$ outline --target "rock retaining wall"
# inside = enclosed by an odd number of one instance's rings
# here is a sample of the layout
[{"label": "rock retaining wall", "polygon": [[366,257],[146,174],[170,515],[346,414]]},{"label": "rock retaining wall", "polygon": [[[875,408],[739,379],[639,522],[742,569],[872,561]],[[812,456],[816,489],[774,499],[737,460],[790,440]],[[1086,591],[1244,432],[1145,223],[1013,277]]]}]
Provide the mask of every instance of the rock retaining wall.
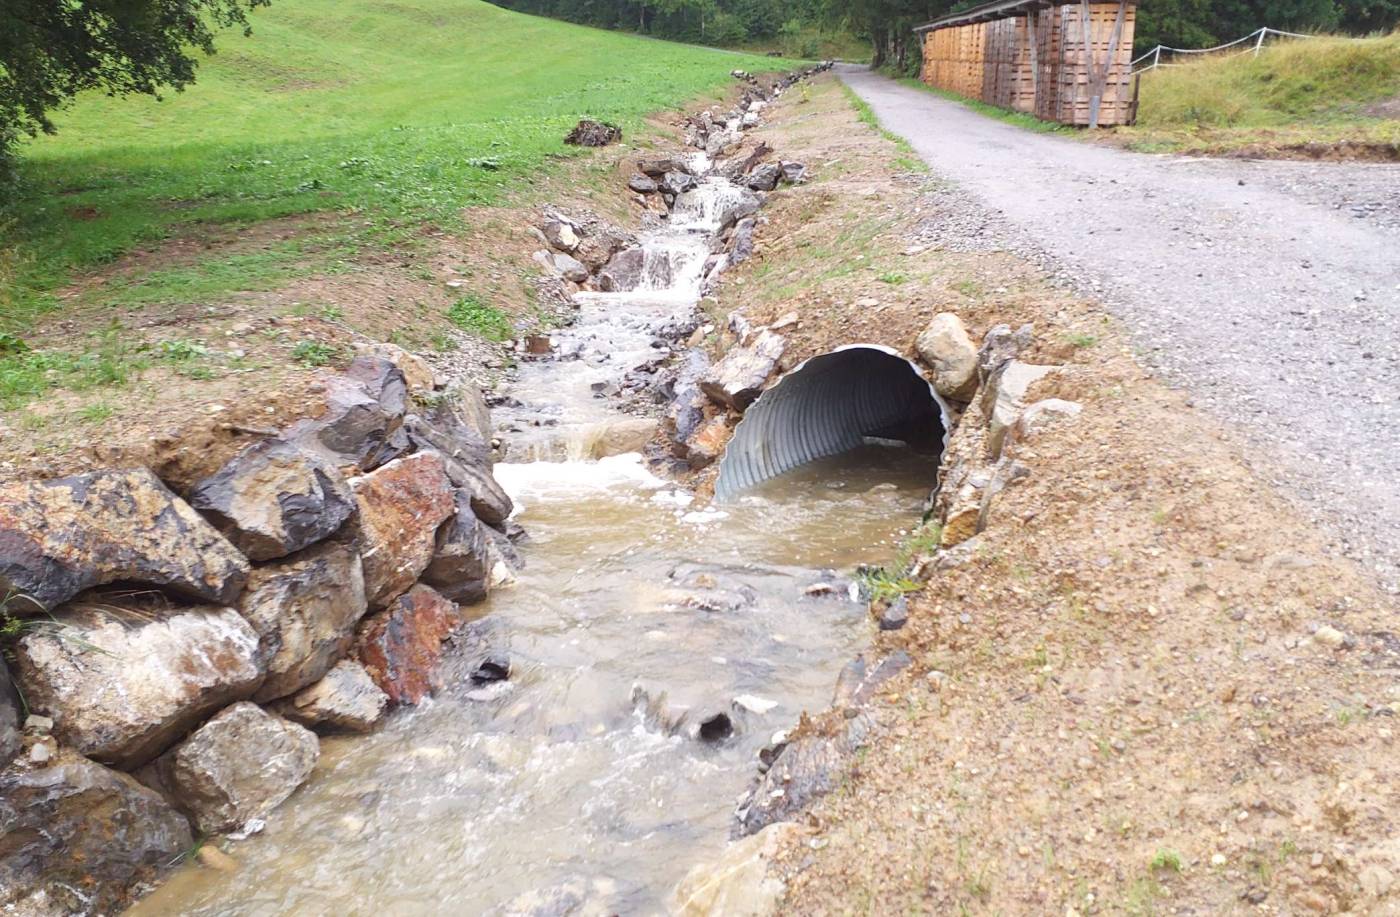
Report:
[{"label": "rock retaining wall", "polygon": [[60,479],[0,485],[0,598],[13,631],[12,668],[0,670],[0,907],[38,913],[103,911],[120,906],[127,888],[191,850],[193,825],[202,836],[254,825],[309,777],[318,755],[317,731],[368,731],[392,704],[415,704],[433,690],[443,641],[464,623],[458,604],[480,602],[509,575],[509,553],[498,547],[512,504],[491,474],[489,414],[480,392],[465,384],[440,387],[417,358],[387,345],[361,357],[321,385],[322,413],[247,446],[214,474],[183,491],[146,468],[100,470]]}]

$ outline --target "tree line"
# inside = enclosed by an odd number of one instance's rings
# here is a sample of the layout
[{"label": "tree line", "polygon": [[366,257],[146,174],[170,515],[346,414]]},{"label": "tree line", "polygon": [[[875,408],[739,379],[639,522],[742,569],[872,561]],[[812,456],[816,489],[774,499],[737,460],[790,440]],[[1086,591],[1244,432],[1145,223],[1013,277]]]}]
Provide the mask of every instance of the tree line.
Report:
[{"label": "tree line", "polygon": [[[724,46],[774,43],[790,54],[804,54],[799,38],[814,29],[844,29],[870,45],[875,64],[909,72],[918,66],[919,52],[912,29],[923,22],[977,5],[978,0],[704,0],[494,0],[508,8],[600,27],[629,30],[668,39]],[[1206,47],[1241,37],[1262,26],[1291,31],[1340,31],[1357,34],[1392,30],[1400,23],[1400,0],[1139,0],[1135,46],[1142,51],[1160,43],[1183,48]]]}]

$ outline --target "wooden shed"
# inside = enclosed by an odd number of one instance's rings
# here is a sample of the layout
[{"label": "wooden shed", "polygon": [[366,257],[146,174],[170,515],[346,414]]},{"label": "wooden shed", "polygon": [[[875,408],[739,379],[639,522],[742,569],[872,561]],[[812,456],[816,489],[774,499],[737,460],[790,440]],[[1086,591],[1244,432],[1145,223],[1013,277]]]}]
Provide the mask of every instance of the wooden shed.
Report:
[{"label": "wooden shed", "polygon": [[1096,127],[1131,123],[1136,114],[1130,88],[1130,79],[1136,0],[1097,2],[1083,0],[997,0],[960,13],[949,15],[917,28],[923,44],[923,81],[931,86],[1052,121],[1079,126]]}]

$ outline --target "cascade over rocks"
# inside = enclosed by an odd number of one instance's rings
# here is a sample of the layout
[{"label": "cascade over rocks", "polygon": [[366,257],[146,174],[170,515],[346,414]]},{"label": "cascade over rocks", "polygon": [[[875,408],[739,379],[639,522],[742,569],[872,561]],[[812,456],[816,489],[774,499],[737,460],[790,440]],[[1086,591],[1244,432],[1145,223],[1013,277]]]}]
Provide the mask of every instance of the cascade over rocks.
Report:
[{"label": "cascade over rocks", "polygon": [[41,482],[18,482],[0,485],[0,594],[17,593],[7,607],[20,614],[52,609],[90,587],[122,581],[163,586],[188,597],[225,604],[233,601],[241,590],[249,569],[247,562],[219,532],[145,468],[124,471],[101,471]]},{"label": "cascade over rocks", "polygon": [[436,528],[454,512],[454,489],[448,477],[444,458],[436,452],[421,452],[392,462],[376,471],[350,481],[360,510],[355,527],[363,565],[366,596],[371,608],[381,608],[410,588],[433,558]]},{"label": "cascade over rocks", "polygon": [[375,683],[363,666],[352,660],[346,659],[340,661],[319,681],[277,704],[273,710],[287,719],[320,732],[345,731],[369,733],[383,716],[390,699]]},{"label": "cascade over rocks", "polygon": [[260,656],[266,669],[266,679],[252,699],[262,702],[288,695],[320,679],[353,643],[355,626],[368,610],[360,555],[347,545],[332,543],[311,548],[281,563],[254,570],[239,609],[260,637]]},{"label": "cascade over rocks", "polygon": [[228,539],[251,560],[264,561],[286,556],[330,536],[355,512],[355,500],[343,476],[327,459],[291,443],[267,439],[240,452],[214,475],[197,484],[189,495],[190,506],[206,514]]},{"label": "cascade over rocks", "polygon": [[[613,256],[598,276],[598,287],[605,292],[626,292],[640,289],[647,278],[645,249],[638,247],[622,251]],[[656,285],[665,286],[670,282],[669,269],[669,262],[665,262],[660,276],[654,278]]]},{"label": "cascade over rocks", "polygon": [[42,767],[13,766],[0,775],[0,911],[34,914],[115,912],[121,905],[123,888],[167,865],[194,845],[189,824],[166,800],[131,777],[88,760],[62,748]]},{"label": "cascade over rocks", "polygon": [[210,714],[231,702],[251,697],[263,679],[257,634],[235,609],[212,606],[163,607],[105,600],[102,605],[72,605],[55,612],[53,626],[28,632],[15,644],[16,680],[31,709],[54,719],[54,733],[67,745],[96,760],[127,770],[149,761]]},{"label": "cascade over rocks", "polygon": [[388,608],[366,619],[358,640],[358,658],[375,683],[394,704],[417,704],[438,688],[437,670],[444,652],[442,643],[463,623],[457,606],[428,586],[418,585],[391,602]]},{"label": "cascade over rocks", "polygon": [[308,778],[319,756],[319,742],[314,732],[269,713],[253,703],[241,702],[227,708],[158,760],[156,768],[161,783],[182,810],[187,813],[201,834],[208,835],[230,831],[271,812]]}]

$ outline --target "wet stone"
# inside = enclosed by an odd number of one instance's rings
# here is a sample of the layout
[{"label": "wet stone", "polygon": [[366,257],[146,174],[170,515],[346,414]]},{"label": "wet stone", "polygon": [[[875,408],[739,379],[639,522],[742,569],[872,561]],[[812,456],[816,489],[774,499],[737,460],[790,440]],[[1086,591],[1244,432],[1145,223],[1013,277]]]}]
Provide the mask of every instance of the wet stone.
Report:
[{"label": "wet stone", "polygon": [[425,452],[400,459],[350,482],[360,508],[356,528],[363,565],[366,594],[371,608],[382,607],[413,584],[431,561],[435,548],[436,529],[455,511],[452,482],[448,478],[444,459],[440,454]]},{"label": "wet stone", "polygon": [[148,469],[103,471],[40,482],[19,482],[0,486],[0,596],[15,593],[6,606],[11,613],[27,614],[52,609],[86,589],[118,581],[163,586],[192,598],[221,603],[232,602],[241,590],[248,572],[247,560],[208,522],[164,486]]},{"label": "wet stone", "polygon": [[427,586],[418,585],[396,599],[383,611],[365,620],[358,641],[358,658],[379,688],[396,704],[417,704],[434,692],[440,685],[438,669],[444,654],[443,643],[462,623],[457,606]]},{"label": "wet stone", "polygon": [[278,704],[274,711],[290,720],[318,731],[336,731],[369,732],[382,717],[388,705],[389,698],[375,683],[363,666],[351,660],[341,660],[319,681]]},{"label": "wet stone", "polygon": [[484,526],[472,510],[469,495],[459,491],[455,498],[455,514],[438,530],[433,558],[423,573],[422,581],[436,589],[447,598],[461,605],[478,604],[488,596],[490,585],[491,554]]}]

